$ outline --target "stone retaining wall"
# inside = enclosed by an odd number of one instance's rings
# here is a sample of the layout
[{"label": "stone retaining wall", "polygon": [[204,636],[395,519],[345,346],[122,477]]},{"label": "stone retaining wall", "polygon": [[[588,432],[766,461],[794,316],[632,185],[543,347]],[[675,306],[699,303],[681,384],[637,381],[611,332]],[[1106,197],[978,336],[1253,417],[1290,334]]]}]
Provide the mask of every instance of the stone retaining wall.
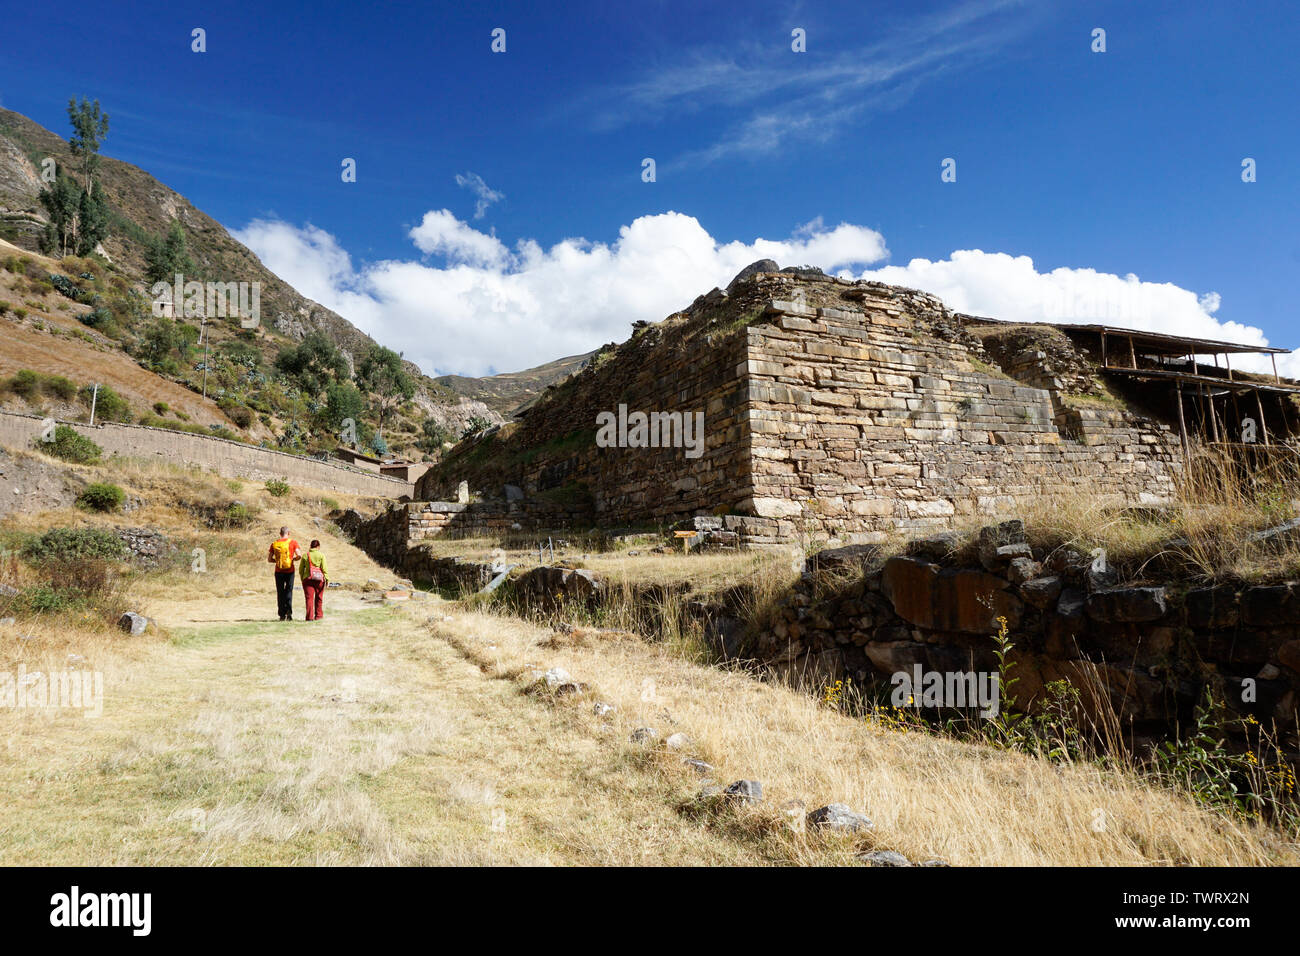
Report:
[{"label": "stone retaining wall", "polygon": [[[395,498],[410,495],[414,489],[411,483],[371,473],[340,463],[319,460],[251,446],[217,437],[120,423],[101,423],[94,426],[73,422],[59,422],[69,425],[101,447],[107,455],[155,461],[209,470],[223,477],[262,481],[278,477],[295,486],[349,494]],[[43,418],[0,411],[0,444],[29,451],[41,434]]]},{"label": "stone retaining wall", "polygon": [[1159,736],[1176,722],[1186,727],[1208,687],[1235,712],[1294,730],[1300,696],[1300,583],[1182,589],[1175,586],[1117,586],[1112,573],[1093,571],[1090,557],[1066,550],[1045,554],[1029,548],[1014,521],[982,531],[979,562],[954,564],[942,537],[914,542],[908,554],[891,557],[880,566],[870,545],[827,551],[810,559],[806,574],[778,607],[773,625],[741,653],[767,663],[789,680],[819,686],[848,677],[859,687],[888,687],[891,675],[917,667],[938,672],[997,671],[995,648],[1000,616],[1006,620],[1018,682],[1012,689],[1021,710],[1042,699],[1046,683],[1068,679],[1088,700],[1091,688],[1102,685],[1127,729]]}]

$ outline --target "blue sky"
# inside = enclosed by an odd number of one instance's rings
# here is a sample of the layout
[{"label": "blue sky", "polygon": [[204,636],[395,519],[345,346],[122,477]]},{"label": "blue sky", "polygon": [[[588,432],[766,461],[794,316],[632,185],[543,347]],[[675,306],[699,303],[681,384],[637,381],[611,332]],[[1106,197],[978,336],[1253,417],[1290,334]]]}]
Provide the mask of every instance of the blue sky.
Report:
[{"label": "blue sky", "polygon": [[[1283,3],[654,3],[479,4],[195,3],[11,6],[0,46],[0,102],[65,136],[68,96],[96,96],[113,119],[104,153],[142,166],[224,224],[286,279],[433,372],[508,371],[624,338],[633,319],[662,319],[761,254],[930,289],[957,308],[1009,318],[1098,321],[1300,347],[1291,284],[1300,266],[1297,106],[1299,19]],[[342,158],[357,160],[357,182],[340,180]],[[206,30],[207,53],[191,52],[192,28]],[[1257,182],[1241,182],[1243,158],[1257,161]],[[943,159],[956,159],[957,182],[940,181]],[[506,30],[506,52],[491,52],[491,30]],[[806,53],[791,51],[793,29],[806,30]],[[656,182],[642,182],[643,158],[656,160]],[[1092,52],[1094,28],[1106,30],[1106,53]]]}]

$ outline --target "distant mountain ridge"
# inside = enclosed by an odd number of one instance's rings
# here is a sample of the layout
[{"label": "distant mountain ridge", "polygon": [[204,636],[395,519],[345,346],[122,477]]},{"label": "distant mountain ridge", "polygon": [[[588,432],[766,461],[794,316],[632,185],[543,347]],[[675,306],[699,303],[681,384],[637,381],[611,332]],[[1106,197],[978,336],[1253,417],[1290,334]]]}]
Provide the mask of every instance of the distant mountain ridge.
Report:
[{"label": "distant mountain ridge", "polygon": [[532,404],[546,388],[565,379],[582,368],[598,350],[582,354],[561,358],[527,370],[481,377],[471,377],[456,375],[438,376],[435,381],[469,399],[480,401],[503,417],[508,418]]}]

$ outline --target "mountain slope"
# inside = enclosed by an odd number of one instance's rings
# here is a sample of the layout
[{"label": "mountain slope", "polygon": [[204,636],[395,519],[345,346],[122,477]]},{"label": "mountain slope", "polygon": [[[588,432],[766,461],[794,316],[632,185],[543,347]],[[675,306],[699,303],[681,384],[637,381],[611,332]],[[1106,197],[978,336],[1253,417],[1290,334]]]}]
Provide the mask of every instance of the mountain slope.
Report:
[{"label": "mountain slope", "polygon": [[[261,283],[261,326],[254,335],[239,336],[257,348],[268,367],[281,349],[303,339],[310,332],[319,331],[337,345],[351,365],[376,343],[340,315],[304,296],[267,269],[251,251],[231,237],[225,228],[186,199],[136,166],[101,155],[98,177],[109,204],[110,234],[99,249],[112,271],[145,294],[145,251],[150,237],[164,234],[174,219],[183,227],[196,278],[205,281]],[[62,171],[77,168],[67,141],[17,112],[0,109],[0,237],[25,250],[38,252],[47,217],[40,201],[42,160],[52,157]],[[412,362],[405,365],[417,384],[413,411],[416,419],[431,418],[455,434],[473,416],[499,420],[499,416],[485,405],[466,399],[422,373]],[[221,320],[208,323],[213,348],[238,336],[237,322]]]},{"label": "mountain slope", "polygon": [[499,414],[507,418],[531,404],[546,388],[563,380],[583,367],[595,352],[566,357],[523,371],[476,378],[456,375],[439,376],[434,381],[469,399],[480,401]]}]

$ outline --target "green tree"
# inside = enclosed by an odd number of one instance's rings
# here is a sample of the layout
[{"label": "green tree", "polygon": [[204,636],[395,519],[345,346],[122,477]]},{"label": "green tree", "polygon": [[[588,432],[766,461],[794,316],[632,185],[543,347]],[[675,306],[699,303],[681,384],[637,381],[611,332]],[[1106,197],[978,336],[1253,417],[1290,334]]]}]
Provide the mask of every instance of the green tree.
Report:
[{"label": "green tree", "polygon": [[[165,235],[152,235],[145,246],[146,277],[150,283],[163,282],[171,282],[178,272],[183,275],[194,270],[194,264],[188,254],[185,230],[178,219],[173,219]],[[180,315],[180,304],[175,302],[176,315]]]},{"label": "green tree", "polygon": [[333,382],[326,388],[326,405],[324,415],[326,423],[334,430],[341,428],[344,419],[351,418],[355,423],[360,420],[365,410],[365,398],[355,386],[346,382]]},{"label": "green tree", "polygon": [[85,188],[90,189],[99,160],[98,151],[109,130],[109,116],[102,112],[98,99],[91,103],[84,98],[70,98],[67,110],[74,134],[69,138],[69,145],[74,157],[80,160]]},{"label": "green tree", "polygon": [[48,220],[42,251],[51,252],[57,250],[60,257],[67,255],[69,251],[69,243],[74,241],[76,220],[80,204],[80,197],[75,183],[58,170],[54,184],[41,191],[39,198],[47,212]]},{"label": "green tree", "polygon": [[391,411],[412,398],[415,390],[415,382],[406,370],[400,354],[382,346],[372,345],[357,367],[357,380],[367,391],[373,395],[379,418],[379,428],[382,429]]},{"label": "green tree", "polygon": [[146,328],[137,347],[137,353],[149,365],[163,369],[173,364],[173,355],[182,362],[186,361],[198,333],[194,328],[165,317],[154,319]]},{"label": "green tree", "polygon": [[274,361],[276,369],[294,380],[307,395],[314,397],[321,395],[331,383],[347,378],[347,361],[328,336],[318,331],[312,331],[297,346],[283,349]]},{"label": "green tree", "polygon": [[108,236],[108,217],[102,187],[96,182],[81,192],[78,207],[78,227],[76,237],[76,253],[81,256],[86,256],[93,252],[98,244]]},{"label": "green tree", "polygon": [[71,250],[81,255],[89,254],[108,234],[107,208],[103,193],[94,178],[99,162],[98,152],[109,127],[109,116],[103,113],[97,100],[93,104],[84,99],[70,98],[67,110],[73,130],[69,145],[74,158],[79,161],[82,180],[79,192],[77,184],[57,171],[54,186],[43,190],[40,197],[50,216],[45,242],[48,251],[58,246],[61,257]]}]

